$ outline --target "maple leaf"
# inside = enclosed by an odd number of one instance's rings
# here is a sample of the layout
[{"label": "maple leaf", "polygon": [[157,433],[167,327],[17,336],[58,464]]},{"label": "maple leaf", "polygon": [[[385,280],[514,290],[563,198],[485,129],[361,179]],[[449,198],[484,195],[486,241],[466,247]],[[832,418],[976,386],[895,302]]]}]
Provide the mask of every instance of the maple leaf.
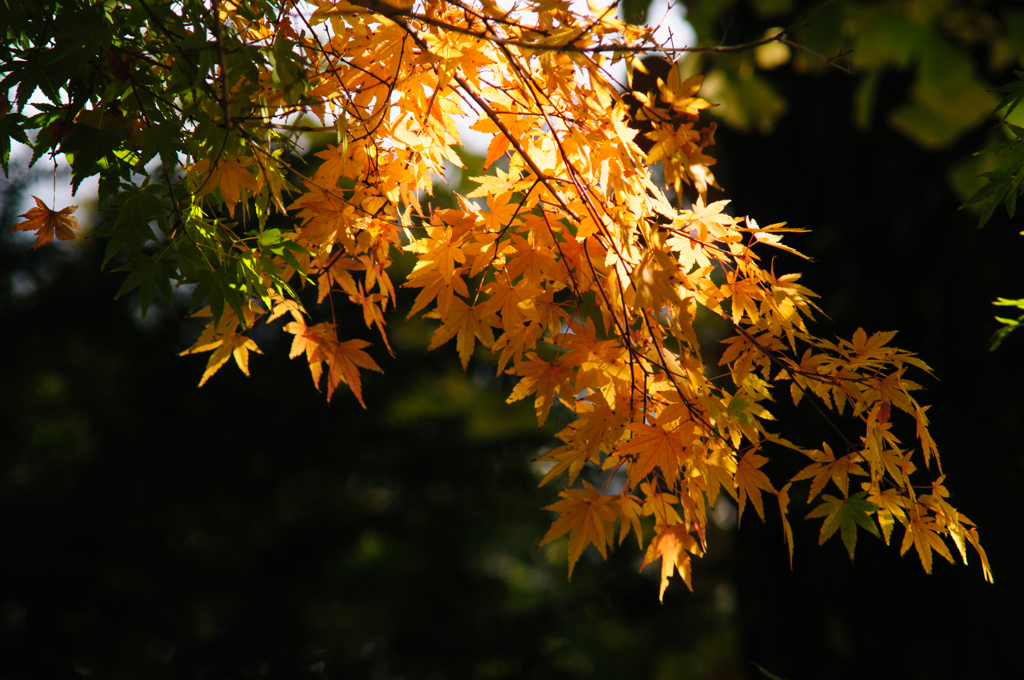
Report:
[{"label": "maple leaf", "polygon": [[[994,583],[994,579],[986,553],[981,545],[977,530],[973,527],[969,527],[965,532],[967,538],[978,553],[982,563],[984,577],[987,582]],[[960,517],[967,523],[966,517]]]},{"label": "maple leaf", "polygon": [[587,447],[574,442],[556,448],[538,457],[536,461],[550,461],[555,463],[542,479],[537,486],[543,486],[567,470],[569,474],[569,484],[572,484],[587,462],[597,462],[598,458],[596,451],[592,451]]},{"label": "maple leaf", "polygon": [[735,279],[734,275],[730,274],[730,283],[723,287],[722,291],[730,296],[732,300],[732,313],[731,317],[734,324],[738,324],[745,312],[751,323],[756,323],[759,317],[758,310],[758,302],[764,298],[764,294],[757,282],[749,279]]},{"label": "maple leaf", "polygon": [[625,390],[630,379],[627,355],[620,344],[612,340],[606,341],[598,341],[592,320],[588,319],[585,327],[577,323],[569,324],[569,334],[560,334],[552,340],[561,346],[567,338],[573,349],[562,358],[567,365],[579,367],[575,382],[576,388],[581,391],[585,389],[615,391],[616,383],[621,382],[618,386]]},{"label": "maple leaf", "polygon": [[[932,569],[932,553],[933,549],[952,564],[953,560],[947,547],[938,534],[939,527],[934,520],[923,514],[916,506],[911,509],[909,519],[905,526],[905,532],[900,551],[901,555],[905,554],[911,545],[915,547],[926,573],[931,575]],[[985,562],[987,567],[987,558],[983,558]]]},{"label": "maple leaf", "polygon": [[248,354],[249,350],[262,353],[253,340],[239,333],[235,333],[224,339],[219,347],[215,349],[210,358],[199,385],[201,387],[229,358],[234,357],[237,365],[245,375],[249,377],[248,360]]},{"label": "maple leaf", "polygon": [[825,518],[819,534],[819,546],[835,533],[837,529],[841,530],[842,539],[852,562],[857,538],[856,525],[859,525],[873,535],[879,537],[878,530],[869,513],[877,511],[878,507],[865,499],[865,492],[860,492],[844,500],[827,494],[823,498],[824,502],[809,513],[806,518]]},{"label": "maple leaf", "polygon": [[813,478],[808,497],[808,502],[812,501],[831,479],[845,497],[848,493],[848,478],[850,474],[867,475],[863,468],[855,462],[855,457],[860,454],[852,454],[836,459],[828,443],[823,443],[823,451],[811,450],[803,451],[815,461],[792,478],[793,482]]},{"label": "maple leaf", "polygon": [[71,240],[76,238],[74,231],[80,228],[77,218],[71,216],[77,209],[77,205],[66,207],[59,211],[51,211],[44,202],[37,197],[33,196],[37,206],[19,216],[26,218],[25,222],[15,224],[9,232],[36,230],[36,243],[32,246],[35,249],[52,241],[55,237],[59,240]]},{"label": "maple leaf", "polygon": [[[233,356],[240,370],[248,377],[248,351],[261,352],[253,340],[236,331],[239,321],[235,313],[229,310],[224,312],[218,322],[210,321],[197,341],[189,348],[179,354],[181,356],[213,350],[198,386],[202,386]],[[205,308],[192,316],[212,316],[211,308]]]},{"label": "maple leaf", "polygon": [[708,505],[714,507],[721,489],[725,489],[734,499],[739,500],[735,488],[734,479],[736,471],[736,463],[732,453],[723,447],[707,446],[703,448],[706,453],[695,457],[695,465],[701,476]]},{"label": "maple leaf", "polygon": [[638,548],[642,549],[643,545],[642,530],[640,522],[640,514],[641,510],[638,504],[636,497],[623,490],[618,497],[619,511],[619,515],[622,519],[619,540],[620,545],[628,534],[631,527],[636,536],[638,544]]},{"label": "maple leaf", "polygon": [[505,322],[505,332],[495,343],[492,347],[492,351],[496,352],[501,349],[497,370],[497,376],[502,373],[510,360],[514,360],[517,364],[521,359],[522,355],[529,349],[535,346],[544,329],[540,323],[534,323],[527,325],[520,323],[514,323]]},{"label": "maple leaf", "polygon": [[792,571],[793,563],[794,542],[792,529],[788,519],[789,490],[792,483],[787,483],[779,492],[777,497],[783,524],[784,533],[789,553],[790,566]]},{"label": "maple leaf", "polygon": [[614,523],[617,517],[615,509],[616,496],[602,495],[589,482],[583,481],[585,489],[566,489],[558,494],[563,499],[543,509],[561,513],[549,529],[538,548],[564,535],[569,532],[569,562],[568,573],[570,581],[575,564],[585,548],[592,543],[597,547],[603,557],[607,558],[606,547],[611,541]]},{"label": "maple leaf", "polygon": [[693,204],[689,217],[692,221],[697,231],[695,235],[699,241],[707,241],[709,234],[716,238],[721,238],[726,235],[725,228],[734,224],[736,219],[722,212],[731,200],[722,200],[706,205],[703,197],[699,197],[697,202]]},{"label": "maple leaf", "polygon": [[491,295],[482,305],[481,313],[487,315],[499,312],[504,326],[508,327],[524,320],[535,320],[536,316],[532,309],[532,300],[543,293],[543,289],[539,286],[529,284],[522,281],[512,284],[496,281],[485,284],[481,290]]},{"label": "maple leaf", "polygon": [[641,566],[641,570],[657,559],[662,559],[661,581],[659,599],[663,602],[664,593],[668,586],[669,579],[677,571],[687,586],[692,592],[691,575],[691,564],[688,552],[698,556],[702,554],[701,550],[697,542],[686,529],[684,525],[679,524],[668,526],[656,526],[656,535],[649,545]]},{"label": "maple leaf", "polygon": [[900,493],[898,489],[873,490],[870,483],[864,482],[861,487],[868,492],[867,500],[879,508],[877,515],[885,542],[888,546],[894,523],[894,517],[904,524],[908,521],[904,511],[907,501]]},{"label": "maple leaf", "polygon": [[498,322],[490,323],[481,312],[484,305],[480,304],[472,306],[457,297],[453,301],[446,320],[434,333],[428,346],[428,351],[435,349],[457,335],[457,349],[465,371],[478,338],[488,349],[495,344],[492,328]]},{"label": "maple leaf", "polygon": [[465,263],[466,257],[461,248],[461,236],[453,233],[452,226],[433,226],[427,228],[428,236],[405,246],[405,250],[417,253],[423,256],[417,265],[417,270],[425,267],[436,268],[445,283],[450,283],[456,269],[456,262]]},{"label": "maple leaf", "polygon": [[657,525],[673,525],[682,523],[682,519],[673,506],[680,503],[680,497],[674,494],[661,492],[656,482],[646,482],[640,487],[644,497],[644,503],[642,509],[642,516],[654,515]]},{"label": "maple leaf", "polygon": [[735,476],[735,485],[739,493],[738,508],[738,518],[742,518],[745,503],[748,496],[761,519],[765,520],[763,505],[760,490],[776,493],[767,476],[759,469],[769,459],[751,451],[745,454],[737,464]]},{"label": "maple leaf", "polygon": [[436,298],[437,302],[436,309],[437,315],[442,318],[446,317],[456,294],[468,297],[468,291],[467,286],[460,275],[455,274],[446,282],[437,268],[421,268],[414,271],[404,285],[408,287],[420,287],[424,289],[418,294],[411,310],[406,317],[408,319]]},{"label": "maple leaf", "polygon": [[327,398],[329,402],[337,386],[342,382],[347,384],[365,410],[366,406],[361,393],[361,383],[358,368],[362,367],[379,372],[383,371],[362,348],[371,345],[366,340],[354,339],[344,342],[330,341],[320,345],[316,348],[313,359],[325,361],[328,365]]},{"label": "maple leaf", "polygon": [[522,376],[506,402],[512,403],[536,392],[535,407],[539,426],[543,426],[554,402],[555,392],[566,398],[572,398],[572,389],[569,379],[573,371],[559,360],[547,362],[534,353],[530,353],[525,361],[507,372]]},{"label": "maple leaf", "polygon": [[506,269],[509,277],[515,279],[524,273],[524,281],[537,282],[542,281],[545,276],[556,278],[559,267],[556,263],[553,251],[545,246],[540,246],[527,240],[517,234],[513,234],[512,241],[516,253],[508,258]]},{"label": "maple leaf", "polygon": [[381,293],[367,294],[361,281],[358,285],[358,292],[350,295],[349,299],[363,308],[365,322],[368,328],[375,323],[389,352],[394,354],[388,341],[384,328],[385,322],[383,316],[387,303],[387,296]]},{"label": "maple leaf", "polygon": [[685,459],[682,438],[678,432],[670,431],[660,426],[650,426],[639,423],[630,423],[627,427],[633,434],[629,441],[620,445],[609,459],[609,465],[614,460],[624,456],[636,459],[629,467],[628,486],[634,487],[658,466],[670,484],[678,477],[679,467]]},{"label": "maple leaf", "polygon": [[228,209],[229,213],[233,216],[235,206],[242,198],[241,188],[257,191],[259,187],[257,179],[244,167],[243,163],[250,164],[252,159],[247,159],[226,155],[217,162],[215,168],[210,172],[210,159],[202,159],[193,166],[193,172],[198,174],[209,173],[202,183],[198,194],[203,197],[216,189],[220,189],[221,197]]},{"label": "maple leaf", "polygon": [[[473,182],[481,185],[466,196],[468,198],[485,197],[505,195],[510,196],[520,183],[520,176],[518,172],[507,173],[497,167],[495,175],[487,175],[468,178]],[[482,167],[487,168],[493,161],[489,158]],[[509,141],[503,138],[506,149]],[[492,147],[496,141],[492,141]]]}]

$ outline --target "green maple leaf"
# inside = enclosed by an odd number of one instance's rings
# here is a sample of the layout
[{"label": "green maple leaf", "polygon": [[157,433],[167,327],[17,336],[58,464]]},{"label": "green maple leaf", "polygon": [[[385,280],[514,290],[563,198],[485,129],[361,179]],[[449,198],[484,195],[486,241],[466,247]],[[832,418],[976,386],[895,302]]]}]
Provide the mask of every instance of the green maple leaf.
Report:
[{"label": "green maple leaf", "polygon": [[879,537],[878,529],[869,514],[877,511],[878,507],[865,499],[866,492],[860,492],[846,499],[839,498],[829,495],[823,496],[823,503],[809,513],[806,518],[825,518],[819,536],[819,545],[824,544],[839,528],[852,562],[857,538],[856,525],[859,525],[873,535]]}]

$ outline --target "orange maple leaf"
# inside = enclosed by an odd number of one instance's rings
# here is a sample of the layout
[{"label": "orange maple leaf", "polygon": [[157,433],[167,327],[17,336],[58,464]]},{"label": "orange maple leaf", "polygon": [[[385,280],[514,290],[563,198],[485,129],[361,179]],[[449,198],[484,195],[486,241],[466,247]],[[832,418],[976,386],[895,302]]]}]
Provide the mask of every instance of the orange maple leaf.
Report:
[{"label": "orange maple leaf", "polygon": [[642,530],[640,522],[640,517],[641,509],[637,502],[637,497],[631,495],[627,491],[623,490],[618,497],[619,514],[622,519],[619,540],[620,545],[628,534],[631,527],[636,535],[638,543],[638,548],[642,548]]},{"label": "orange maple leaf", "polygon": [[522,356],[529,348],[534,347],[544,330],[543,326],[538,323],[533,323],[527,326],[521,323],[513,324],[505,321],[505,332],[491,348],[494,353],[501,349],[501,354],[498,363],[497,375],[501,375],[510,360],[519,362]]},{"label": "orange maple leaf", "polygon": [[460,275],[456,273],[451,275],[450,279],[445,280],[438,269],[434,267],[417,267],[409,276],[403,287],[418,287],[423,289],[418,295],[411,310],[406,316],[407,320],[436,298],[436,313],[443,318],[447,316],[456,293],[468,298],[469,292],[465,282]]},{"label": "orange maple leaf", "polygon": [[495,342],[491,325],[481,311],[484,305],[480,304],[472,306],[456,297],[452,302],[450,310],[444,323],[436,329],[428,346],[428,350],[433,350],[457,335],[457,348],[464,370],[468,367],[468,363],[474,349],[477,337],[489,349]]},{"label": "orange maple leaf", "polygon": [[527,360],[508,372],[523,376],[508,398],[506,403],[512,403],[536,392],[535,407],[539,426],[543,426],[554,402],[554,396],[556,391],[564,398],[572,399],[573,395],[570,380],[573,371],[558,360],[551,362],[546,361],[531,352]]},{"label": "orange maple leaf", "polygon": [[358,282],[358,290],[349,295],[349,300],[363,308],[364,320],[368,328],[375,323],[389,352],[394,353],[390,346],[384,328],[385,322],[383,314],[386,310],[388,297],[383,293],[367,294],[362,282]]},{"label": "orange maple leaf", "polygon": [[348,385],[365,410],[366,405],[361,394],[361,384],[358,366],[379,372],[383,372],[370,356],[361,349],[370,345],[369,341],[354,339],[345,342],[329,341],[322,344],[315,350],[314,359],[326,361],[329,367],[327,390],[327,399],[330,400],[339,383],[344,382]]},{"label": "orange maple leaf", "polygon": [[536,459],[538,461],[550,461],[554,463],[537,486],[543,486],[567,470],[569,474],[569,484],[572,484],[587,462],[598,462],[597,452],[576,442],[572,442],[549,451]]},{"label": "orange maple leaf", "polygon": [[793,561],[794,541],[792,529],[788,519],[789,491],[791,487],[791,482],[785,485],[779,492],[777,497],[782,518],[784,534],[788,546],[791,571],[793,567]]},{"label": "orange maple leaf", "polygon": [[668,430],[661,426],[650,426],[639,423],[630,423],[627,427],[633,434],[629,441],[620,445],[615,451],[612,458],[635,454],[635,463],[629,466],[628,486],[632,488],[651,473],[655,467],[660,467],[666,480],[671,484],[678,476],[679,467],[685,457],[682,438],[678,432]]},{"label": "orange maple leaf", "polygon": [[686,529],[685,525],[678,524],[669,526],[656,526],[656,535],[649,545],[640,570],[659,558],[662,558],[662,566],[660,592],[660,600],[663,600],[664,593],[668,586],[669,579],[677,569],[687,586],[692,592],[691,575],[691,563],[687,551],[699,557],[702,553],[697,542]]},{"label": "orange maple leaf", "polygon": [[9,230],[12,232],[18,230],[26,231],[37,230],[37,239],[32,249],[34,249],[52,241],[54,237],[60,240],[71,240],[77,238],[73,231],[80,228],[77,218],[71,216],[77,209],[77,205],[66,207],[59,211],[54,211],[48,208],[45,203],[37,197],[33,196],[38,206],[30,209],[20,217],[26,218],[25,222],[16,224]]},{"label": "orange maple leaf", "polygon": [[294,334],[293,342],[288,357],[293,359],[305,353],[314,384],[318,390],[322,374],[322,361],[317,357],[318,353],[317,349],[324,341],[334,333],[333,326],[326,328],[327,324],[319,324],[309,328],[302,317],[296,313],[293,314],[294,321],[290,322],[284,326],[284,331]]},{"label": "orange maple leaf", "polygon": [[602,495],[590,484],[584,480],[585,489],[568,489],[558,493],[562,500],[544,508],[561,513],[552,525],[538,547],[569,533],[569,577],[570,581],[575,564],[588,544],[593,543],[598,549],[603,557],[607,558],[606,547],[613,537],[613,525],[617,517],[615,507],[618,496]]}]

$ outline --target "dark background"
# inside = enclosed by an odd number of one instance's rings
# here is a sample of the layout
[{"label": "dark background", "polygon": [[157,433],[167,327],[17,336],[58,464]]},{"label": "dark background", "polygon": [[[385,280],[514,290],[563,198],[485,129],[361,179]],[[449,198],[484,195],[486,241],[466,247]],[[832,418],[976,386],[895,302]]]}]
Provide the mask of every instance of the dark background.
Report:
[{"label": "dark background", "polygon": [[[540,474],[529,465],[558,424],[537,432],[530,403],[503,404],[511,386],[482,355],[465,376],[451,347],[425,354],[430,324],[402,322],[410,297],[389,321],[396,359],[375,348],[384,373],[364,376],[365,412],[343,387],[330,405],[312,387],[304,364],[287,360],[288,335],[266,332],[254,335],[265,355],[250,357],[251,379],[229,363],[203,389],[196,388],[206,357],[176,357],[200,332],[182,309],[155,308],[142,326],[133,298],[112,301],[123,275],[99,271],[100,247],[89,241],[33,251],[9,233],[10,209],[0,234],[0,376],[0,677],[209,678],[276,677],[477,678],[753,678],[752,661],[787,679],[879,677],[936,678],[1022,677],[1020,494],[1024,473],[1021,428],[1024,335],[1011,337],[997,353],[988,352],[996,297],[1024,295],[1021,227],[1000,210],[983,231],[948,188],[948,169],[984,144],[986,128],[939,152],[926,152],[884,125],[886,111],[906,97],[907,76],[886,74],[870,134],[851,124],[855,79],[835,71],[808,77],[781,68],[769,77],[791,106],[770,136],[718,131],[716,172],[738,214],[815,230],[788,240],[816,262],[779,257],[776,271],[800,271],[832,319],[819,319],[819,333],[848,336],[855,330],[900,330],[896,343],[930,363],[939,379],[920,375],[954,505],[978,524],[996,576],[995,586],[984,583],[978,563],[950,565],[936,555],[934,575],[925,576],[914,550],[899,558],[900,529],[889,546],[862,533],[854,566],[837,538],[817,548],[818,521],[804,521],[806,485],[794,489],[795,564],[790,572],[777,513],[735,529],[724,507],[709,539],[712,553],[695,564],[693,594],[676,579],[659,605],[656,566],[637,574],[641,555],[628,541],[605,562],[590,548],[567,584],[564,541],[539,549],[555,488],[534,489]],[[786,436],[812,444],[828,435],[812,409],[779,406]],[[773,479],[803,464],[780,454],[768,466]],[[359,315],[338,318],[348,337],[366,333]],[[20,188],[13,172],[3,200],[8,209]]]}]

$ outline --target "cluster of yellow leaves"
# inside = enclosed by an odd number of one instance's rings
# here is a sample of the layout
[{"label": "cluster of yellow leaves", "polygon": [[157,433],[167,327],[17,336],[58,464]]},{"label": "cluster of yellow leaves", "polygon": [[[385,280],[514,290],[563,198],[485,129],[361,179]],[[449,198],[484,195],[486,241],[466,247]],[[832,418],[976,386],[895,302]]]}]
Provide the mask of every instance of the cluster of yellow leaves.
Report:
[{"label": "cluster of yellow leaves", "polygon": [[[250,308],[243,308],[244,319],[240,320],[232,310],[225,310],[219,320],[209,322],[200,336],[192,346],[180,354],[184,355],[212,351],[199,385],[201,386],[232,357],[245,375],[249,375],[248,363],[249,351],[261,353],[254,341],[238,331],[239,323],[244,320],[246,327],[251,327],[254,321],[254,315]],[[213,317],[212,310],[208,306],[195,314],[194,317]]]},{"label": "cluster of yellow leaves", "polygon": [[[888,346],[893,334],[856,332],[851,340],[828,341],[812,334],[805,323],[817,308],[796,274],[777,275],[759,264],[764,246],[795,252],[781,241],[785,225],[763,226],[730,212],[728,200],[707,202],[714,126],[698,127],[700,77],[683,79],[674,66],[656,93],[638,95],[649,130],[640,141],[608,66],[641,46],[655,47],[649,30],[619,23],[612,7],[583,10],[564,2],[535,2],[510,10],[492,2],[357,3],[314,0],[309,18],[294,7],[287,34],[307,53],[313,115],[338,130],[338,143],[317,154],[322,162],[288,209],[300,223],[294,239],[311,254],[300,263],[322,300],[338,291],[363,308],[366,325],[385,335],[383,314],[396,295],[387,271],[395,248],[414,253],[418,263],[404,285],[419,290],[412,311],[440,321],[429,348],[454,340],[464,367],[479,345],[498,355],[498,370],[520,377],[508,401],[532,398],[540,425],[558,404],[576,417],[557,435],[562,444],[540,458],[552,465],[542,484],[567,474],[567,486],[550,510],[560,513],[542,543],[569,534],[569,574],[590,543],[604,556],[620,522],[619,543],[632,531],[643,548],[641,517],[655,517],[643,565],[662,559],[662,594],[675,570],[690,584],[690,557],[706,551],[707,510],[723,491],[765,519],[764,494],[776,495],[792,557],[792,534],[787,513],[792,483],[810,479],[812,501],[831,483],[839,495],[827,495],[809,517],[823,518],[822,542],[839,530],[852,558],[858,526],[877,535],[876,520],[887,543],[897,521],[904,527],[903,553],[913,545],[930,573],[932,550],[949,559],[948,536],[966,561],[965,543],[975,546],[988,580],[992,576],[972,523],[947,503],[941,475],[929,494],[917,494],[910,478],[918,460],[939,466],[938,453],[906,369],[928,367],[911,354]],[[267,319],[291,313],[292,357],[305,356],[317,386],[326,371],[328,397],[344,381],[362,404],[359,369],[380,370],[360,340],[340,341],[330,322],[307,326],[303,310],[294,301],[276,300]],[[837,456],[827,443],[817,451],[787,441],[766,429],[774,389],[787,382],[794,402],[807,398],[863,430]],[[448,162],[461,167],[459,122],[491,137],[478,187],[451,209],[424,210],[423,201]],[[226,312],[188,352],[214,350],[203,381],[232,355],[244,371],[252,343],[236,332],[238,320]],[[195,168],[231,208],[257,185],[250,169],[231,157]],[[731,382],[711,376],[694,325],[698,308],[719,316],[734,328],[719,361]],[[772,455],[806,455],[812,463],[777,490],[765,471]],[[677,205],[650,176],[656,162],[679,197],[692,190],[692,200]],[[570,488],[587,466],[605,478],[603,487]],[[900,441],[892,419],[901,411],[914,429],[913,441]],[[613,477],[621,480],[621,493],[604,493]],[[850,476],[863,478],[860,492],[850,494]],[[301,20],[311,27],[301,36],[289,27]],[[267,106],[277,101],[267,73]]]}]

